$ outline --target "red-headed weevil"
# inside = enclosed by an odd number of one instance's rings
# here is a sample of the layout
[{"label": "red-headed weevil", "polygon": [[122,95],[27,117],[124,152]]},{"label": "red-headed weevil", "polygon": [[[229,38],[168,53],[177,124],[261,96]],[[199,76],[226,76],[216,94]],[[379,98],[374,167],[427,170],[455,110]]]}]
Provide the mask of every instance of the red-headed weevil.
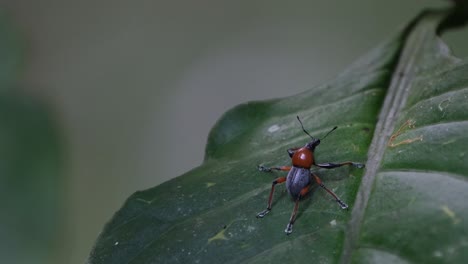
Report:
[{"label": "red-headed weevil", "polygon": [[[272,201],[275,185],[281,183],[286,182],[286,189],[295,201],[295,205],[292,214],[285,230],[288,235],[292,232],[292,228],[295,221],[298,208],[299,200],[309,192],[311,185],[315,182],[332,196],[340,206],[343,209],[347,209],[348,205],[341,200],[338,196],[324,185],[319,177],[310,170],[312,166],[328,169],[349,165],[359,168],[365,168],[364,164],[349,161],[340,163],[316,163],[314,157],[314,149],[320,144],[321,140],[313,137],[306,131],[298,115],[297,118],[303,130],[312,140],[303,147],[299,148],[290,148],[287,151],[292,160],[292,166],[270,167],[258,166],[259,171],[270,172],[273,170],[284,171],[289,171],[287,176],[278,178],[273,181],[271,190],[268,201],[267,208],[263,211],[257,214],[257,218],[262,218],[271,211]],[[336,126],[322,138],[322,140],[337,128]]]}]

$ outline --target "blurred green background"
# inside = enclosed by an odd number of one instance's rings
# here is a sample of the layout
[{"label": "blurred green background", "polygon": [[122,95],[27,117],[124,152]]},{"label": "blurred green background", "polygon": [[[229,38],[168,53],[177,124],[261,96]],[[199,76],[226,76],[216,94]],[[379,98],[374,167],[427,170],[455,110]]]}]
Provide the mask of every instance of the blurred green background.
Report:
[{"label": "blurred green background", "polygon": [[[242,102],[292,95],[304,91],[333,77],[359,56],[401,28],[425,7],[444,6],[449,2],[411,0],[383,1],[367,0],[345,1],[261,1],[257,0],[225,1],[206,0],[198,1],[179,0],[171,1],[54,1],[2,0],[0,4],[2,23],[19,37],[16,48],[21,48],[22,70],[14,87],[29,97],[41,102],[53,129],[50,135],[56,135],[61,157],[56,179],[46,185],[34,185],[28,189],[31,194],[43,195],[44,189],[56,190],[60,201],[52,214],[56,223],[53,245],[41,247],[44,263],[83,263],[104,224],[133,192],[151,187],[187,171],[201,163],[208,131],[225,111]],[[443,37],[460,57],[468,54],[468,36],[465,31],[450,33]],[[41,120],[36,123],[25,120],[30,131],[41,131]],[[7,252],[12,245],[5,242],[12,238],[4,237],[0,239],[1,252]],[[6,233],[13,237],[15,232]],[[39,221],[33,217],[30,222]]]}]

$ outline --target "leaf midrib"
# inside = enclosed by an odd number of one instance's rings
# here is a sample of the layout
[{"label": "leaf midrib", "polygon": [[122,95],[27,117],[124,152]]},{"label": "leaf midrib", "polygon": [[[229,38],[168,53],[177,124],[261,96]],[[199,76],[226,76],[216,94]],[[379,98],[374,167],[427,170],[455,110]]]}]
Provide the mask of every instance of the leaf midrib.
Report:
[{"label": "leaf midrib", "polygon": [[430,42],[433,37],[435,28],[427,26],[421,25],[423,20],[431,19],[431,15],[427,16],[420,16],[409,31],[410,33],[405,40],[403,46],[399,60],[391,79],[389,87],[379,117],[370,147],[368,153],[369,160],[366,165],[366,171],[363,177],[362,182],[358,191],[351,215],[343,246],[340,263],[350,263],[353,252],[356,248],[361,226],[374,181],[382,160],[389,139],[395,128],[396,118],[402,111],[406,103],[411,85],[413,80],[416,69],[415,63],[418,57],[425,52],[424,45]]}]

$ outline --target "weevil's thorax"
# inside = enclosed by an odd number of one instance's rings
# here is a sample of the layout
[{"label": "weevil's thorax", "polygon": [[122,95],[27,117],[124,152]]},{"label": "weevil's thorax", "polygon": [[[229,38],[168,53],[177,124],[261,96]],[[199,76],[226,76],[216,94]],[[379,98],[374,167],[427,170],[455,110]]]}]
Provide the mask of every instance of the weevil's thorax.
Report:
[{"label": "weevil's thorax", "polygon": [[292,157],[292,165],[296,167],[308,169],[312,168],[311,167],[314,163],[314,157],[313,150],[309,149],[306,144],[306,146],[297,150]]}]

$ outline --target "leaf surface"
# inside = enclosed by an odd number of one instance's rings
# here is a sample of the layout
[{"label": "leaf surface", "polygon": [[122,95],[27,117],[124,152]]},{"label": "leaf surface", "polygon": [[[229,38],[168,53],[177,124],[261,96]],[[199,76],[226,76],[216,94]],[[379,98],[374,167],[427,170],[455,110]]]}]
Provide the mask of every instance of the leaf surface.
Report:
[{"label": "leaf surface", "polygon": [[[452,193],[449,184],[465,183],[467,161],[465,157],[467,112],[466,89],[468,71],[465,62],[451,56],[436,35],[436,29],[447,12],[426,12],[417,18],[400,34],[387,40],[357,61],[334,80],[301,94],[282,99],[246,103],[227,112],[210,132],[204,164],[185,174],[153,188],[133,194],[105,227],[89,257],[88,263],[292,263],[309,261],[329,263],[367,261],[371,263],[376,259],[405,262],[418,262],[430,259],[423,245],[406,240],[406,246],[397,243],[411,234],[407,230],[423,230],[415,219],[422,220],[428,217],[424,209],[432,208],[436,223],[454,224],[455,219],[459,219],[457,231],[464,230],[463,220],[467,211],[461,196],[457,206],[449,204]],[[311,139],[302,132],[295,115],[300,115],[306,128],[316,137],[321,137],[336,124],[339,128],[319,145],[314,153],[318,163],[350,160],[367,163],[366,170],[344,167],[332,170],[312,169],[323,179],[325,184],[351,206],[352,211],[342,210],[325,191],[314,187],[310,195],[300,203],[299,213],[292,235],[286,236],[284,232],[294,205],[283,186],[279,185],[276,189],[272,211],[263,219],[256,219],[256,213],[265,209],[272,181],[285,173],[262,173],[255,169],[258,164],[273,166],[290,164],[290,159],[286,152],[287,148],[302,146]],[[391,134],[408,119],[415,120],[416,128],[409,128],[396,138],[397,142],[422,135],[423,140],[391,147],[386,146]],[[439,179],[448,179],[444,196],[439,196],[433,191]],[[399,225],[396,219],[411,221],[411,225]],[[455,236],[454,241],[463,242],[462,236]],[[428,181],[418,186],[419,177]],[[431,155],[428,151],[436,148],[438,153]],[[463,184],[457,184],[456,189],[463,191]],[[453,258],[458,261],[463,254]],[[440,203],[434,204],[436,197]],[[449,217],[453,211],[455,218]]]},{"label": "leaf surface", "polygon": [[358,263],[462,263],[468,259],[468,202],[468,155],[468,59],[463,60],[453,57],[443,42],[433,33],[439,24],[441,13],[427,13],[408,38],[408,42],[419,48],[416,52],[406,54],[406,60],[411,60],[413,65],[403,74],[410,76],[409,81],[400,85],[399,89],[404,91],[401,110],[396,118],[396,124],[392,133],[393,138],[385,148],[382,162],[376,174],[368,205],[362,220],[362,228],[355,245],[353,262]]}]

